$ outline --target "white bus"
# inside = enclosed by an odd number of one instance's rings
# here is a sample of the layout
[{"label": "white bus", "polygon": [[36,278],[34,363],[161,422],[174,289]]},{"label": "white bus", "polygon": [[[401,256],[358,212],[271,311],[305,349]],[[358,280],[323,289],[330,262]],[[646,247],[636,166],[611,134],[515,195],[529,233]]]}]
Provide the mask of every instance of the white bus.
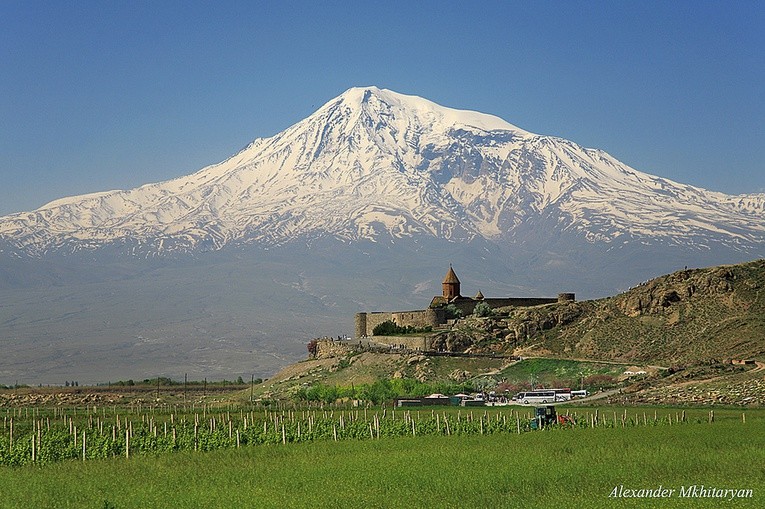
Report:
[{"label": "white bus", "polygon": [[534,391],[522,392],[516,395],[514,399],[519,402],[525,404],[540,403],[544,404],[549,403],[554,403],[556,400],[556,394],[554,390],[538,390]]},{"label": "white bus", "polygon": [[560,388],[556,389],[552,389],[555,393],[556,397],[556,401],[567,401],[571,400],[572,396],[572,390],[569,388]]}]

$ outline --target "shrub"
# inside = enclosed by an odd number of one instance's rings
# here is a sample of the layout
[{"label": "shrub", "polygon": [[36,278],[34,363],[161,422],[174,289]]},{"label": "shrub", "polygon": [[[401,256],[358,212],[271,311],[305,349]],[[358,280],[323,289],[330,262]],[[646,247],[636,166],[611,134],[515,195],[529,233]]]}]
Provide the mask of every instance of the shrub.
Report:
[{"label": "shrub", "polygon": [[375,336],[385,336],[414,333],[423,332],[432,332],[432,326],[426,326],[422,328],[417,328],[411,325],[403,326],[398,326],[392,320],[387,320],[374,327],[372,333]]},{"label": "shrub", "polygon": [[485,317],[489,316],[493,314],[493,312],[489,305],[485,302],[480,302],[474,307],[473,314],[479,317]]},{"label": "shrub", "polygon": [[373,328],[373,335],[378,336],[382,336],[393,335],[399,333],[401,328],[396,325],[393,321],[388,320],[379,324]]},{"label": "shrub", "polygon": [[456,319],[460,318],[464,315],[463,314],[462,310],[458,308],[453,304],[449,304],[446,308],[446,315],[448,319]]}]

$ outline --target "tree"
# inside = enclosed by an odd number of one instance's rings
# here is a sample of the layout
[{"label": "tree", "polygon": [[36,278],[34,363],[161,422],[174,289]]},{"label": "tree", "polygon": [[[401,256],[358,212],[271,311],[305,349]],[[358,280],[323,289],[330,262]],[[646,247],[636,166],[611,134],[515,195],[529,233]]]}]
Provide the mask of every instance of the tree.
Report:
[{"label": "tree", "polygon": [[396,393],[390,381],[386,379],[379,379],[370,385],[365,385],[360,388],[359,398],[371,402],[374,404],[378,404],[392,399],[396,397]]},{"label": "tree", "polygon": [[307,343],[307,349],[308,351],[310,356],[315,358],[317,356],[318,348],[318,341],[317,339],[313,339]]}]

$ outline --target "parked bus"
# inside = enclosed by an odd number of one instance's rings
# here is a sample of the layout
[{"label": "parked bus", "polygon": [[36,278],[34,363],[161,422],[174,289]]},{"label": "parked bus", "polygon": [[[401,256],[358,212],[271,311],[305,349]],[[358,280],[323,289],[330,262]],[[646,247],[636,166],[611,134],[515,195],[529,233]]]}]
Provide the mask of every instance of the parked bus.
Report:
[{"label": "parked bus", "polygon": [[586,390],[573,390],[575,391],[571,391],[572,398],[573,397],[587,397],[590,393]]},{"label": "parked bus", "polygon": [[539,390],[523,392],[516,395],[514,399],[524,404],[542,403],[540,404],[552,403],[556,401],[556,394],[554,390],[547,389],[543,390]]},{"label": "parked bus", "polygon": [[552,389],[555,393],[556,401],[569,401],[572,397],[572,392],[570,388],[560,388],[556,389]]}]

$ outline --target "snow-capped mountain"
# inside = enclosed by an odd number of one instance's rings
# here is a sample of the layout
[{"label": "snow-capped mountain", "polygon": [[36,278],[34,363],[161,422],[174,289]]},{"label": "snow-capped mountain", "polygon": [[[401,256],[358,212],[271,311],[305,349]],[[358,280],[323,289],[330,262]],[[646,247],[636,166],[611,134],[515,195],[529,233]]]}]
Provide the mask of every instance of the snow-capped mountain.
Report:
[{"label": "snow-capped mountain", "polygon": [[558,292],[576,292],[578,298],[610,295],[644,280],[684,267],[738,262],[765,255],[765,195],[727,196],[635,171],[600,150],[583,148],[567,140],[529,133],[494,116],[442,107],[424,99],[370,87],[350,89],[302,121],[272,137],[256,140],[235,156],[188,176],[124,191],[113,191],[60,199],[36,210],[0,217],[0,337],[3,341],[0,378],[28,383],[59,383],[88,375],[93,382],[160,375],[204,377],[269,376],[280,366],[304,357],[306,341],[315,336],[353,333],[353,313],[363,310],[423,308],[440,291],[443,273],[452,261],[466,292],[498,296],[553,296]]},{"label": "snow-capped mountain", "polygon": [[23,212],[0,218],[0,238],[7,248],[35,257],[54,251],[68,253],[110,246],[142,255],[218,249],[233,244],[281,245],[297,239],[324,237],[352,240],[426,236],[450,240],[481,238],[502,244],[515,242],[533,223],[576,235],[592,243],[654,242],[703,248],[715,243],[741,250],[760,249],[765,241],[765,194],[731,196],[669,181],[634,170],[601,150],[584,148],[568,140],[529,133],[495,116],[447,108],[417,97],[369,87],[349,89],[307,118],[273,137],[258,139],[233,157],[188,176],[124,191],[112,191],[60,199],[31,212]]}]

